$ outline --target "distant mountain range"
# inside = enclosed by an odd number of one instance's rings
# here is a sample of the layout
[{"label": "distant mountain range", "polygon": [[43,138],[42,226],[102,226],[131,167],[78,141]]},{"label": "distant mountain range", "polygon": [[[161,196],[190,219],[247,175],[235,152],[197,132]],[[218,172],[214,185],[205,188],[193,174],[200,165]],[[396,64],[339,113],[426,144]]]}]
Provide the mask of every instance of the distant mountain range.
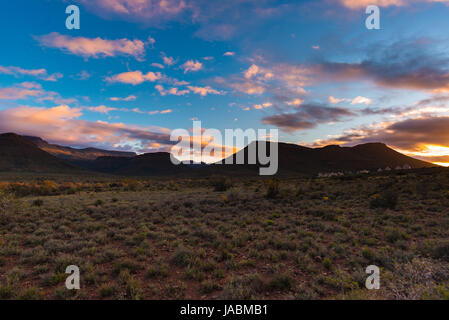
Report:
[{"label": "distant mountain range", "polygon": [[100,149],[92,148],[77,149],[75,148],[51,144],[44,140],[38,137],[28,136],[22,136],[25,138],[34,143],[38,147],[43,150],[53,155],[63,159],[72,160],[78,161],[93,160],[103,156],[124,157],[133,157],[137,155],[136,153],[132,152],[110,151]]},{"label": "distant mountain range", "polygon": [[0,134],[0,172],[33,172],[46,173],[73,172],[78,170],[77,166],[72,164],[46,152],[41,149],[35,144],[29,140],[21,136],[12,133]]},{"label": "distant mountain range", "polygon": [[[258,173],[259,164],[225,165],[227,164],[213,165],[198,164],[194,165],[173,165],[170,160],[170,154],[161,152],[139,155],[129,152],[110,151],[92,148],[79,149],[51,144],[37,137],[26,137],[12,133],[0,134],[0,172],[35,172],[44,173],[49,172],[74,173],[82,171],[92,171],[117,175],[134,176],[157,176],[174,175],[249,174],[254,175]],[[364,144],[353,147],[342,147],[333,145],[321,148],[309,148],[293,144],[283,143],[278,143],[279,175],[315,175],[321,172],[325,172],[375,170],[388,168],[405,167],[416,168],[435,167],[436,165],[409,157],[397,152],[381,143],[372,143]],[[236,157],[242,155],[244,162],[248,164],[248,152],[250,145],[231,156],[235,162]]]}]

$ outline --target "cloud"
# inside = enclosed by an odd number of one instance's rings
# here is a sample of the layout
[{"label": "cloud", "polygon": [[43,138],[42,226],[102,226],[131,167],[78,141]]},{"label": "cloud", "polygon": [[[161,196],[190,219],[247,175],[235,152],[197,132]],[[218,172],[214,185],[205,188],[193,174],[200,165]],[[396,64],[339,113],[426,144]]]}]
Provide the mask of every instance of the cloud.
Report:
[{"label": "cloud", "polygon": [[253,64],[244,72],[244,76],[246,79],[250,79],[254,76],[256,76],[259,71],[259,67],[257,65]]},{"label": "cloud", "polygon": [[85,70],[83,70],[75,76],[79,80],[86,80],[90,78],[91,76],[91,74]]},{"label": "cloud", "polygon": [[238,92],[250,95],[270,95],[272,100],[276,100],[278,108],[287,108],[295,105],[291,102],[301,100],[306,93],[305,86],[312,82],[311,78],[313,74],[312,69],[304,65],[296,65],[281,63],[270,63],[261,60],[260,63],[253,63],[244,71],[241,74],[233,75],[226,79],[216,76],[215,81],[223,86],[228,87]]},{"label": "cloud", "polygon": [[151,150],[147,146],[153,142],[158,143],[164,146],[169,146],[174,143],[170,141],[170,130],[165,128],[155,127],[151,126],[145,127],[126,125],[122,123],[110,123],[102,121],[88,121],[79,119],[82,115],[82,110],[79,108],[71,108],[66,105],[63,105],[51,108],[45,108],[22,106],[11,109],[0,110],[0,132],[15,132],[19,134],[39,136],[53,143],[83,147],[90,147],[95,146],[100,148],[132,150],[138,152],[145,152]]},{"label": "cloud", "polygon": [[329,102],[329,103],[333,104],[337,104],[346,100],[346,99],[343,98],[339,99],[341,98],[336,98],[333,96],[329,96],[328,100]]},{"label": "cloud", "polygon": [[113,101],[134,101],[138,98],[134,95],[130,95],[124,98],[116,97],[111,97],[110,100]]},{"label": "cloud", "polygon": [[34,82],[21,82],[23,83],[19,84],[21,87],[29,89],[40,89],[38,90],[42,89],[42,85],[38,83]]},{"label": "cloud", "polygon": [[137,21],[149,25],[160,25],[177,18],[186,10],[188,6],[185,0],[80,0],[88,9],[93,11],[101,16],[108,17],[118,17],[130,21]]},{"label": "cloud", "polygon": [[372,82],[379,86],[386,88],[395,88],[413,90],[421,90],[439,92],[445,92],[449,91],[449,55],[443,50],[438,50],[438,42],[430,39],[417,39],[413,40],[401,41],[383,46],[376,46],[376,51],[371,48],[367,48],[368,54],[359,62],[343,62],[327,61],[309,66],[314,82],[332,82],[357,81],[362,80]]},{"label": "cloud", "polygon": [[162,58],[165,65],[166,64],[167,66],[171,66],[175,64],[175,59],[172,57],[163,56]]},{"label": "cloud", "polygon": [[155,87],[158,92],[159,92],[161,96],[169,95],[173,95],[180,96],[187,94],[191,91],[188,90],[179,90],[178,88],[174,87],[171,88],[167,90],[166,91],[162,85],[156,85]]},{"label": "cloud", "polygon": [[156,67],[162,69],[166,68],[164,66],[164,65],[157,63],[152,63],[151,66]]},{"label": "cloud", "polygon": [[222,55],[225,56],[235,56],[235,52],[231,52],[229,51],[227,52],[226,52]]},{"label": "cloud", "polygon": [[57,92],[49,91],[44,90],[40,84],[33,82],[23,82],[15,85],[11,87],[0,88],[0,100],[13,100],[32,99],[39,102],[48,101],[52,101],[59,104],[72,103],[76,102],[77,100],[73,98],[65,99],[60,96]]},{"label": "cloud", "polygon": [[197,61],[198,60],[187,60],[182,66],[181,64],[181,68],[184,70],[184,74],[190,71],[193,72],[198,71],[202,69],[203,65],[202,63]]},{"label": "cloud", "polygon": [[118,109],[116,108],[109,107],[102,105],[94,107],[85,107],[84,109],[95,112],[107,114],[111,111],[114,111]]},{"label": "cloud", "polygon": [[72,54],[81,56],[85,58],[99,58],[121,56],[119,55],[131,56],[139,60],[143,58],[145,54],[145,45],[143,41],[139,40],[130,40],[126,39],[110,40],[103,39],[99,37],[95,38],[75,37],[71,37],[54,32],[47,35],[39,36],[35,37],[42,46],[56,48]]},{"label": "cloud", "polygon": [[272,103],[268,102],[261,104],[257,104],[253,105],[253,108],[258,110],[271,107],[272,105]]},{"label": "cloud", "polygon": [[358,9],[365,8],[370,5],[376,5],[381,7],[396,6],[400,6],[404,5],[408,2],[404,0],[339,0],[340,3],[344,6],[351,9]]},{"label": "cloud", "polygon": [[238,78],[234,79],[226,79],[219,77],[215,77],[215,81],[220,84],[233,89],[239,92],[245,93],[251,95],[258,95],[263,94],[266,90],[266,89],[265,85],[257,83],[256,81],[249,81],[245,79]]},{"label": "cloud", "polygon": [[115,75],[111,77],[107,77],[105,81],[112,83],[117,83],[115,82],[130,84],[135,85],[140,84],[146,81],[150,82],[154,82],[162,77],[161,73],[157,72],[156,73],[152,72],[148,72],[147,74],[144,74],[140,71],[129,71],[131,72],[126,72]]},{"label": "cloud", "polygon": [[153,49],[155,42],[156,44],[156,40],[150,36],[148,38],[148,42]]},{"label": "cloud", "polygon": [[44,92],[45,91],[26,88],[16,87],[10,87],[6,88],[0,88],[0,100],[17,100],[24,99],[30,97],[34,97],[41,96]]},{"label": "cloud", "polygon": [[294,99],[290,101],[286,101],[286,104],[289,106],[301,106],[299,105],[303,104],[304,100],[302,99]]},{"label": "cloud", "polygon": [[[175,22],[185,25],[194,25],[196,30],[195,35],[208,40],[226,40],[236,35],[242,35],[251,27],[255,28],[266,21],[299,4],[291,3],[287,4],[274,1],[235,0],[221,1],[199,0],[79,0],[88,10],[104,18],[117,20],[118,19],[138,23],[146,27],[156,27],[163,28]],[[245,20],[241,17],[251,17]]]},{"label": "cloud", "polygon": [[310,129],[315,127],[319,124],[324,123],[340,121],[342,118],[356,115],[355,113],[347,109],[341,108],[333,108],[326,106],[306,104],[298,108],[296,112],[284,113],[268,116],[262,119],[264,124],[276,126],[287,132],[292,132],[300,130]]},{"label": "cloud", "polygon": [[355,10],[365,8],[370,5],[376,5],[380,7],[401,6],[411,5],[413,3],[423,2],[432,3],[438,2],[443,3],[448,3],[449,5],[449,0],[338,0],[342,5],[350,9]]},{"label": "cloud", "polygon": [[214,89],[209,86],[204,87],[192,86],[188,86],[188,88],[196,94],[198,94],[202,96],[206,96],[208,94],[213,94],[217,95],[224,94],[223,92],[218,91]]},{"label": "cloud", "polygon": [[352,105],[359,104],[366,104],[368,105],[372,103],[372,100],[368,98],[360,96],[359,96],[355,98],[354,98],[351,103]]},{"label": "cloud", "polygon": [[0,74],[5,74],[12,75],[16,77],[25,76],[33,76],[45,81],[56,81],[64,76],[60,73],[54,73],[50,75],[48,75],[47,70],[42,68],[40,69],[24,69],[19,67],[13,66],[6,67],[4,66],[0,66]]}]

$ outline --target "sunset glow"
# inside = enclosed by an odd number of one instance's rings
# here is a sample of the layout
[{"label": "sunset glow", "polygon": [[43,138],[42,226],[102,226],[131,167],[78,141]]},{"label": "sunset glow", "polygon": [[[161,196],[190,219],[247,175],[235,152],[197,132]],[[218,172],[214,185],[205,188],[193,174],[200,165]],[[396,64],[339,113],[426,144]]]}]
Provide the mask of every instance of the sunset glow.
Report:
[{"label": "sunset glow", "polygon": [[[382,142],[401,152],[431,162],[446,165],[449,161],[449,57],[445,30],[449,30],[448,1],[416,0],[412,9],[409,1],[235,1],[232,6],[197,0],[173,1],[148,0],[74,1],[80,8],[80,30],[68,30],[65,25],[66,1],[18,1],[4,3],[0,18],[3,41],[8,44],[0,54],[0,131],[42,137],[50,142],[77,147],[93,147],[131,151],[139,153],[169,150],[168,133],[177,128],[191,128],[193,119],[201,120],[205,127],[218,129],[279,128],[281,141],[314,146],[333,144],[348,146],[369,142]],[[381,11],[381,30],[368,30],[365,25],[366,4],[378,5]]]}]

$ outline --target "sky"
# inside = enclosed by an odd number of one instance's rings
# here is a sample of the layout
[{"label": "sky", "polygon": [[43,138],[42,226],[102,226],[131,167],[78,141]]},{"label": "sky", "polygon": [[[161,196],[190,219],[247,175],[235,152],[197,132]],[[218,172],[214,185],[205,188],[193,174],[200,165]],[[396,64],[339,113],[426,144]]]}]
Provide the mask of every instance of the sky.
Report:
[{"label": "sky", "polygon": [[[49,142],[76,147],[92,147],[140,152],[168,151],[172,144],[169,133],[178,128],[190,129],[194,120],[201,121],[203,128],[230,129],[279,129],[279,141],[315,147],[333,144],[349,146],[370,142],[382,142],[398,151],[434,163],[449,165],[449,0],[331,0],[297,1],[245,0],[212,1],[208,0],[15,0],[1,3],[0,30],[2,45],[0,52],[0,131],[41,137]],[[380,30],[366,29],[365,22],[368,16],[365,11],[368,4],[380,7]],[[80,30],[66,28],[66,8],[76,4],[80,10]]]}]

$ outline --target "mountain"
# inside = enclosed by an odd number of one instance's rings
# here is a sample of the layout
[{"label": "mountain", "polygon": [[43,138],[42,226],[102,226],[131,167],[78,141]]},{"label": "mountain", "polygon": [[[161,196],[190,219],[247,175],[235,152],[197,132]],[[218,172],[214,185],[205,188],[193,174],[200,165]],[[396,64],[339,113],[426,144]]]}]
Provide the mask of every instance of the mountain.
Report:
[{"label": "mountain", "polygon": [[70,147],[62,146],[54,144],[50,144],[46,141],[38,137],[28,136],[23,137],[27,139],[32,142],[38,147],[43,150],[51,154],[60,158],[72,161],[83,161],[94,160],[99,157],[107,156],[120,157],[133,157],[137,155],[133,152],[111,151],[93,148],[78,149]]},{"label": "mountain", "polygon": [[168,175],[185,174],[194,173],[195,169],[199,169],[203,165],[184,165],[186,164],[175,165],[171,162],[170,153],[162,152],[158,152],[156,153],[148,153],[130,158],[120,157],[100,157],[98,158],[90,164],[89,168],[93,170],[108,173],[133,176],[142,175],[151,176]]},{"label": "mountain", "polygon": [[[418,168],[435,167],[436,165],[406,156],[390,148],[382,143],[371,143],[363,144],[352,147],[342,147],[335,145],[331,145],[320,148],[310,148],[294,144],[282,143],[278,143],[278,150],[279,168],[278,173],[283,174],[313,174],[334,172],[341,171],[349,171],[356,172],[362,170],[375,170],[389,168],[393,169],[399,166],[401,167],[408,166],[413,169]],[[235,162],[240,155],[248,164],[248,152],[252,146],[248,146],[230,157]],[[244,169],[248,171],[253,171],[259,169],[259,164],[255,165],[243,165]],[[216,167],[226,167],[226,170],[234,170],[239,166],[222,164]],[[259,143],[253,142],[257,151]],[[267,143],[266,151],[270,149]]]},{"label": "mountain", "polygon": [[[219,165],[191,164],[173,165],[169,153],[160,152],[137,155],[133,153],[110,151],[91,148],[77,149],[52,145],[37,137],[23,137],[12,133],[0,134],[0,171],[40,172],[44,173],[57,172],[75,173],[82,170],[76,163],[91,171],[128,176],[166,176],[170,175],[193,176],[220,174],[220,175],[258,175],[260,163],[248,165],[248,151],[254,147],[258,150],[260,143],[254,142],[227,159],[236,163],[237,158],[241,156],[246,164],[238,165],[223,164]],[[409,157],[395,151],[382,143],[370,143],[349,147],[343,147],[332,145],[321,148],[310,148],[294,144],[282,143],[277,143],[278,151],[278,174],[283,176],[306,175],[315,175],[319,173],[342,172],[356,172],[362,170],[374,170],[399,167],[420,168],[435,167],[436,165]],[[270,142],[267,146],[267,151],[274,145]]]},{"label": "mountain", "polygon": [[[363,170],[377,171],[388,167],[394,169],[399,166],[402,168],[406,166],[414,169],[418,168],[435,167],[435,165],[406,156],[381,143],[372,143],[364,144],[353,147],[342,147],[334,145],[318,148],[310,148],[288,143],[277,143],[279,165],[278,174],[283,176],[306,175],[316,175],[320,173],[343,172],[355,172]],[[260,163],[248,164],[248,153],[252,146],[258,150],[259,144],[255,142],[251,145],[246,147],[230,157],[236,164],[236,159],[241,155],[245,163],[240,165],[235,164],[193,165],[172,165],[169,153],[149,153],[131,158],[101,157],[92,162],[90,169],[114,174],[135,176],[140,175],[189,175],[193,176],[200,175],[211,175],[215,174],[224,175],[258,175]],[[271,149],[268,143],[266,151]]]},{"label": "mountain", "polygon": [[48,153],[42,150],[29,140],[23,137],[13,133],[6,133],[4,134],[0,134],[0,172],[28,172],[51,173],[57,173],[61,172],[66,173],[79,171],[78,167]]}]

